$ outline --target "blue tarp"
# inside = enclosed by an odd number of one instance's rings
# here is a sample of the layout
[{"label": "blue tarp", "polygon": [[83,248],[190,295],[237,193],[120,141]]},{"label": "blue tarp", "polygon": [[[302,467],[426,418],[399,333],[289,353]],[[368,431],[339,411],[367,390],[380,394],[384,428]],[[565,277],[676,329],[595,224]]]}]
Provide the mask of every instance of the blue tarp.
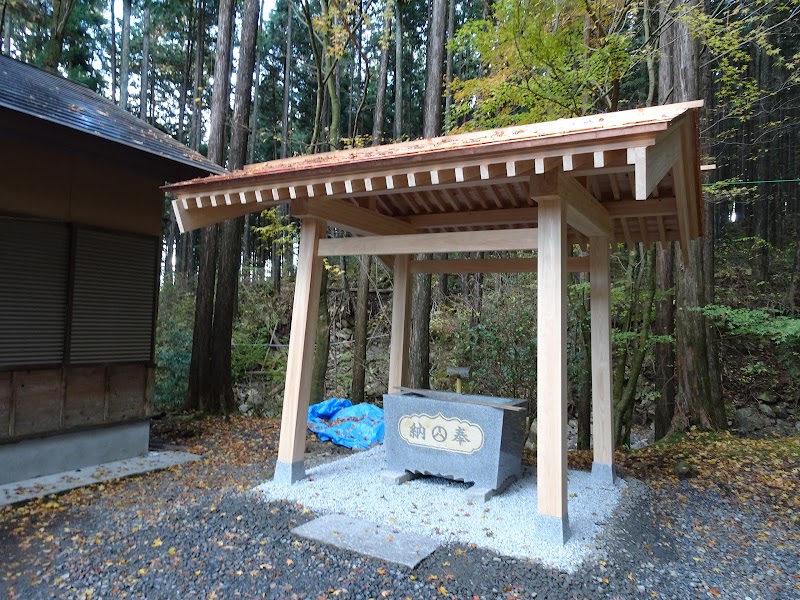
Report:
[{"label": "blue tarp", "polygon": [[383,410],[376,406],[364,403],[355,406],[347,399],[332,398],[309,407],[308,418],[308,428],[322,441],[331,441],[335,444],[349,448],[366,449],[377,443],[383,442],[385,428]]}]

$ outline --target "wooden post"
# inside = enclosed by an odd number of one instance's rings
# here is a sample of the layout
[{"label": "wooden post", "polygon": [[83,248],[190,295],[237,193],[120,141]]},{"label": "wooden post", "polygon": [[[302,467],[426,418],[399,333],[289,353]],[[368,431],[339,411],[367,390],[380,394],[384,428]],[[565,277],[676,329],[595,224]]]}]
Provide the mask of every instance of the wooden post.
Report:
[{"label": "wooden post", "polygon": [[396,393],[399,387],[407,385],[409,328],[410,322],[411,279],[409,271],[410,255],[396,255],[394,260],[393,302],[392,311],[389,376],[388,393]]},{"label": "wooden post", "polygon": [[592,402],[593,410],[593,456],[592,475],[605,483],[614,484],[613,460],[614,452],[611,346],[610,266],[609,257],[609,239],[605,237],[590,237],[591,333]]},{"label": "wooden post", "polygon": [[566,204],[562,199],[556,196],[539,199],[538,299],[537,332],[537,484],[538,507],[537,535],[558,543],[565,543],[569,535],[567,500],[567,268]]},{"label": "wooden post", "polygon": [[305,218],[302,222],[299,244],[298,267],[295,286],[290,337],[278,455],[274,476],[276,482],[284,484],[293,483],[305,477],[304,458],[308,411],[320,289],[323,264],[317,253],[319,241],[325,234],[325,222],[312,218]]}]

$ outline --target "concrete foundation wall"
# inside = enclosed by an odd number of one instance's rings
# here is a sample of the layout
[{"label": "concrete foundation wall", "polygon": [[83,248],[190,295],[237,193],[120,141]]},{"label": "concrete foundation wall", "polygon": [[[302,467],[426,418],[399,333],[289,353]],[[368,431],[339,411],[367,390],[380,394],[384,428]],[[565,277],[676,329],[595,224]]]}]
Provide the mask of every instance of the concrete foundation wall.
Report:
[{"label": "concrete foundation wall", "polygon": [[149,435],[149,420],[130,423],[36,439],[31,439],[0,445],[0,485],[40,476],[61,472],[144,455],[148,453]]}]

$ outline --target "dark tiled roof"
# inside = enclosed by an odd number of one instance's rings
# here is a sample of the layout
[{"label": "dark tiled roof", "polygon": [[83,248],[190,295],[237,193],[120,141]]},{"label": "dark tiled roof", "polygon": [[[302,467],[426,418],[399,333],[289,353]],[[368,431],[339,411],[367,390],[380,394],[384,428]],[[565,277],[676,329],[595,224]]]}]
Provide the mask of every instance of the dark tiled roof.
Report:
[{"label": "dark tiled roof", "polygon": [[225,169],[214,163],[82,85],[76,83],[5,56],[0,56],[0,106],[107,140],[171,161],[190,166],[207,173],[224,173]]}]

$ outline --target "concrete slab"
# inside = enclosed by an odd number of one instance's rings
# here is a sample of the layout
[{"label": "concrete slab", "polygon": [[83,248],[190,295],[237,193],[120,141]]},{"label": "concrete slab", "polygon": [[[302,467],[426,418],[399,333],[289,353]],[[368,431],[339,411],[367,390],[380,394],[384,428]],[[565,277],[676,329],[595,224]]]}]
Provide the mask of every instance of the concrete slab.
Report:
[{"label": "concrete slab", "polygon": [[416,534],[404,533],[391,526],[378,525],[367,521],[338,514],[333,514],[320,517],[292,530],[294,534],[337,547],[412,568],[438,548],[440,544],[431,538]]},{"label": "concrete slab", "polygon": [[21,502],[50,494],[57,493],[110,480],[169,468],[173,466],[200,459],[200,456],[184,452],[151,452],[144,456],[111,462],[99,465],[24,480],[0,485],[0,506]]},{"label": "concrete slab", "polygon": [[147,455],[149,447],[149,438],[150,424],[148,419],[134,422],[108,425],[99,428],[34,438],[0,444],[0,485],[11,484],[30,479],[70,471]]}]

